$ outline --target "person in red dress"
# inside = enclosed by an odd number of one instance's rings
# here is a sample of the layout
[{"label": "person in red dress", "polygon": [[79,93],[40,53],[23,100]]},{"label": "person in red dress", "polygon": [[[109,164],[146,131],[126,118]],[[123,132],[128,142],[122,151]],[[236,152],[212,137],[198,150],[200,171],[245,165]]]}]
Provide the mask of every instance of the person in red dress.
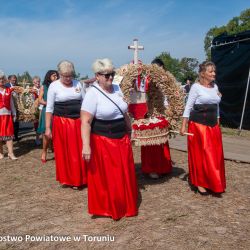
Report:
[{"label": "person in red dress", "polygon": [[100,216],[107,216],[112,217],[115,221],[125,216],[136,216],[138,212],[137,203],[138,192],[132,148],[129,135],[131,128],[130,120],[127,113],[127,105],[123,99],[123,95],[118,85],[112,83],[115,74],[112,62],[108,59],[98,59],[93,63],[93,68],[96,78],[96,82],[90,87],[85,96],[81,109],[82,129],[83,151],[83,157],[87,163],[88,177],[88,209],[90,214]]},{"label": "person in red dress", "polygon": [[[56,168],[56,178],[63,187],[70,186],[75,189],[78,189],[87,183],[86,167],[82,158],[81,149],[82,151],[81,128],[80,111],[83,98],[85,93],[82,84],[78,81],[73,79],[75,72],[73,63],[65,60],[59,63],[58,66],[59,79],[51,83],[49,86],[47,97],[46,116],[46,126],[45,135],[53,140]],[[53,124],[52,131],[51,130],[51,124]],[[53,123],[51,122],[53,117]]]},{"label": "person in red dress", "polygon": [[[159,175],[168,174],[172,172],[172,164],[169,145],[167,141],[166,143],[161,145],[143,146],[141,148],[141,162],[142,172],[149,175],[152,179],[157,179],[161,176]],[[160,67],[164,68],[164,64],[161,59],[156,58],[158,59],[153,60],[152,63],[157,65]],[[165,100],[165,105],[167,104],[167,100]]]},{"label": "person in red dress", "polygon": [[186,130],[186,126],[188,122],[188,132],[193,134],[193,136],[188,136],[188,153],[189,177],[191,184],[197,188],[196,190],[202,195],[210,195],[209,191],[219,194],[224,193],[226,186],[224,159],[222,140],[219,117],[219,103],[221,99],[221,95],[216,84],[214,83],[216,74],[215,70],[216,70],[214,63],[205,60],[199,67],[199,81],[193,84],[190,90],[183,116],[183,120],[180,134],[183,135]]},{"label": "person in red dress", "polygon": [[[15,92],[15,87],[18,86],[17,77],[17,76],[13,74],[8,76],[8,81],[5,85],[5,87],[9,88],[13,91],[12,95],[14,99],[13,99],[15,107],[17,110],[16,100],[18,96],[18,93]],[[17,112],[16,114],[15,121],[13,121],[14,125],[14,137],[13,141],[19,141],[19,127],[18,114],[18,110],[15,111]]]},{"label": "person in red dress", "polygon": [[16,114],[16,110],[14,104],[12,94],[12,89],[7,87],[5,87],[6,78],[4,72],[0,71],[0,159],[4,159],[3,148],[3,140],[4,142],[5,140],[8,151],[8,156],[11,160],[15,160],[17,159],[14,154],[13,151],[13,145],[14,133],[13,120],[15,121]]}]

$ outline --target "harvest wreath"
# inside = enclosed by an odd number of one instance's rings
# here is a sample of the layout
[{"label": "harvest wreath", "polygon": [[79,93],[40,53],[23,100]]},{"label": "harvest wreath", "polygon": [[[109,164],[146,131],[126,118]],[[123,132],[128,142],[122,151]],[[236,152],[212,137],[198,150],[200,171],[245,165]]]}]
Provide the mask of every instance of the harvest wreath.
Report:
[{"label": "harvest wreath", "polygon": [[38,99],[34,100],[33,95],[30,91],[30,89],[25,89],[22,87],[15,87],[14,91],[17,93],[17,97],[15,99],[16,104],[18,113],[18,120],[20,121],[27,122],[31,122],[37,120],[38,112]]},{"label": "harvest wreath", "polygon": [[132,64],[130,65],[124,65],[116,71],[117,75],[123,77],[120,84],[121,89],[124,95],[125,101],[129,104],[131,104],[131,91],[137,89],[135,85],[138,78],[142,79],[146,79],[147,85],[146,93],[147,97],[147,113],[143,119],[132,119],[132,139],[137,146],[158,145],[165,143],[171,135],[170,130],[175,130],[178,126],[184,107],[184,96],[180,86],[178,86],[174,77],[170,72],[166,71],[157,65]]}]

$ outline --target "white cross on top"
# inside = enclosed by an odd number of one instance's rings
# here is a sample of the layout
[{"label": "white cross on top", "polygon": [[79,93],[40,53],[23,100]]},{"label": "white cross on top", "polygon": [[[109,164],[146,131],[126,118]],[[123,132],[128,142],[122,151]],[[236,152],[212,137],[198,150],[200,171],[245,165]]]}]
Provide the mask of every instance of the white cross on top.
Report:
[{"label": "white cross on top", "polygon": [[133,40],[134,44],[129,46],[128,45],[128,49],[133,49],[134,51],[134,64],[138,64],[138,50],[144,50],[144,47],[139,45],[138,44],[138,39],[135,39]]}]

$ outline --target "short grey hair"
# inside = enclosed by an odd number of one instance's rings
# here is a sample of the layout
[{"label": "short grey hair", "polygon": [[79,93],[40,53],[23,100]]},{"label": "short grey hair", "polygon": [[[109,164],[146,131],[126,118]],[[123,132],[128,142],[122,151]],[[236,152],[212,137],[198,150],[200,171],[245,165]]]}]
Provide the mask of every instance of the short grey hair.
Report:
[{"label": "short grey hair", "polygon": [[1,69],[0,72],[0,78],[5,78],[5,74]]},{"label": "short grey hair", "polygon": [[92,69],[95,74],[98,73],[103,73],[111,71],[115,70],[114,69],[114,68],[113,64],[111,60],[107,58],[103,58],[105,59],[96,59],[94,63],[92,65]]},{"label": "short grey hair", "polygon": [[59,74],[67,73],[71,73],[73,76],[75,73],[74,64],[71,62],[67,60],[63,60],[59,62],[57,66]]},{"label": "short grey hair", "polygon": [[41,78],[39,76],[35,76],[31,79],[34,80],[36,80],[34,79],[41,81]]}]

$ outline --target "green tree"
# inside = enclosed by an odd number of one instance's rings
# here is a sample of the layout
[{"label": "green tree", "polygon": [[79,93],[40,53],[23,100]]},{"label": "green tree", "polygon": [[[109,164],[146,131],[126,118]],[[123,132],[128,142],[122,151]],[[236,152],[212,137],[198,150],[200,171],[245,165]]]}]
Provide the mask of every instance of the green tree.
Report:
[{"label": "green tree", "polygon": [[18,83],[22,85],[22,83],[32,83],[32,78],[28,71],[25,71],[23,74],[19,75],[18,73],[17,78]]},{"label": "green tree", "polygon": [[80,80],[85,80],[89,78],[88,75],[82,76],[81,75],[78,71],[78,73],[75,72],[74,77],[75,79]]},{"label": "green tree", "polygon": [[170,53],[168,52],[162,52],[159,56],[155,57],[161,59],[163,61],[165,69],[172,73],[175,77],[179,80],[181,76],[180,71],[179,64],[179,60],[171,57]]},{"label": "green tree", "polygon": [[80,79],[80,80],[84,80],[89,79],[88,75],[84,75],[86,76],[82,76]]},{"label": "green tree", "polygon": [[79,73],[75,72],[74,74],[74,78],[78,80],[80,79],[80,73],[78,72]]},{"label": "green tree", "polygon": [[181,59],[179,63],[180,64],[181,76],[180,82],[184,83],[188,77],[189,78],[193,81],[197,78],[198,74],[197,73],[197,69],[199,62],[196,58],[189,58],[185,57]]},{"label": "green tree", "polygon": [[190,79],[195,80],[197,76],[197,74],[196,70],[199,63],[197,59],[193,58],[189,58],[185,57],[179,60],[180,59],[172,58],[169,52],[162,52],[159,56],[155,57],[162,60],[164,64],[165,69],[172,73],[178,81],[183,83],[185,82],[187,78],[192,78]]},{"label": "green tree", "polygon": [[239,17],[233,17],[227,24],[227,25],[219,27],[216,26],[211,28],[206,34],[204,41],[204,48],[206,55],[207,59],[211,60],[211,44],[214,37],[224,34],[227,35],[231,35],[250,30],[250,9],[245,9],[247,10],[242,11]]}]

